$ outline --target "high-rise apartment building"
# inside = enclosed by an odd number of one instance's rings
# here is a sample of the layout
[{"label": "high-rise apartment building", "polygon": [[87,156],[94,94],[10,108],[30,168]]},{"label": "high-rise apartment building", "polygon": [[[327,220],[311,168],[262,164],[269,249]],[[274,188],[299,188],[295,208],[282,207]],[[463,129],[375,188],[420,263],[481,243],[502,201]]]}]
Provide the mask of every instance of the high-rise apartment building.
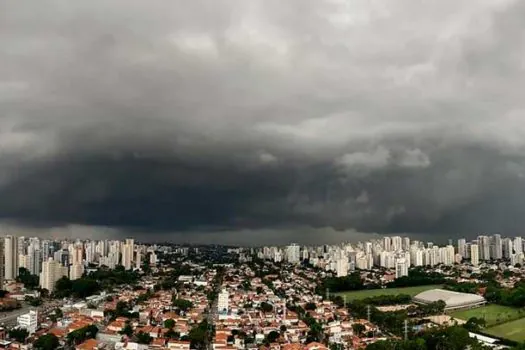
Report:
[{"label": "high-rise apartment building", "polygon": [[408,237],[403,237],[402,242],[402,249],[404,250],[408,250],[410,246],[410,238]]},{"label": "high-rise apartment building", "polygon": [[131,258],[132,262],[134,260],[133,257],[134,252],[135,248],[134,243],[134,239],[129,238],[125,240],[125,244],[129,245],[131,250]]},{"label": "high-rise apartment building", "polygon": [[40,286],[46,289],[50,292],[53,292],[56,282],[61,278],[68,275],[68,269],[60,264],[60,262],[56,261],[52,258],[50,258],[42,264],[42,271],[40,274]]},{"label": "high-rise apartment building", "polygon": [[493,258],[497,260],[501,260],[503,256],[502,253],[502,247],[503,249],[501,236],[500,234],[496,234],[493,236],[493,240],[494,252]]},{"label": "high-rise apartment building", "polygon": [[471,244],[471,264],[474,266],[478,266],[479,264],[479,248],[477,244]]},{"label": "high-rise apartment building", "polygon": [[63,266],[68,267],[70,263],[70,257],[69,250],[65,249],[60,249],[62,250],[58,250],[52,255],[54,256],[54,260],[60,262]]},{"label": "high-rise apartment building", "polygon": [[341,257],[336,260],[336,273],[337,277],[344,277],[348,275],[349,264],[348,263],[348,258],[346,257]]},{"label": "high-rise apartment building", "polygon": [[300,261],[300,247],[298,244],[292,243],[291,245],[287,246],[286,253],[286,258],[289,263],[299,263]]},{"label": "high-rise apartment building", "polygon": [[9,235],[4,238],[4,270],[5,268],[4,275],[6,280],[15,280],[18,275],[19,270],[18,253],[18,238],[10,235]]},{"label": "high-rise apartment building", "polygon": [[[50,245],[50,241],[48,240],[43,240],[41,243],[41,249],[42,257],[42,261],[47,261],[50,256],[50,250],[51,252]],[[51,256],[52,258],[52,255]]]},{"label": "high-rise apartment building", "polygon": [[455,260],[455,256],[454,247],[451,245],[447,245],[442,251],[441,261],[443,264],[448,266],[453,265],[453,264]]},{"label": "high-rise apartment building", "polygon": [[31,274],[38,275],[40,274],[42,257],[41,252],[38,241],[34,241],[29,244],[28,248],[27,261],[27,268]]},{"label": "high-rise apartment building", "polygon": [[384,237],[383,240],[383,249],[388,252],[392,250],[391,243],[391,238],[389,237]]},{"label": "high-rise apartment building", "polygon": [[126,270],[132,269],[132,265],[134,249],[134,240],[132,239],[126,239],[125,243],[122,246],[122,264]]},{"label": "high-rise apartment building", "polygon": [[136,253],[135,264],[135,269],[140,270],[141,270],[142,258],[142,254],[139,248]]},{"label": "high-rise apartment building", "polygon": [[392,247],[394,251],[397,251],[402,250],[402,237],[398,236],[394,236],[393,238],[392,236]]},{"label": "high-rise apartment building", "polygon": [[28,255],[19,255],[18,259],[19,267],[20,268],[24,267],[22,268],[28,269],[29,264],[28,259]]},{"label": "high-rise apartment building", "polygon": [[513,253],[513,243],[511,239],[509,238],[504,238],[502,241],[502,255],[504,259],[510,259],[510,258]]},{"label": "high-rise apartment building", "polygon": [[479,259],[482,260],[489,260],[491,259],[490,248],[491,244],[490,243],[490,237],[484,235],[482,236],[478,236],[479,255]]},{"label": "high-rise apartment building", "polygon": [[83,259],[83,246],[77,243],[72,247],[71,252],[71,261],[72,263],[69,269],[69,276],[71,280],[75,280],[81,278],[83,274],[84,270]]},{"label": "high-rise apartment building", "polygon": [[459,254],[464,258],[468,257],[467,256],[466,251],[466,239],[462,238],[460,239],[458,239],[458,254]]},{"label": "high-rise apartment building", "polygon": [[515,237],[513,244],[514,243],[513,249],[515,254],[518,254],[523,252],[523,248],[522,239],[521,237]]},{"label": "high-rise apartment building", "polygon": [[81,278],[84,272],[83,265],[79,264],[74,264],[69,267],[69,277],[71,280],[75,280]]},{"label": "high-rise apartment building", "polygon": [[4,265],[4,240],[0,240],[0,289],[3,289],[4,279],[5,268]]},{"label": "high-rise apartment building", "polygon": [[17,242],[18,256],[23,255],[27,255],[27,242],[24,236],[17,238]]}]

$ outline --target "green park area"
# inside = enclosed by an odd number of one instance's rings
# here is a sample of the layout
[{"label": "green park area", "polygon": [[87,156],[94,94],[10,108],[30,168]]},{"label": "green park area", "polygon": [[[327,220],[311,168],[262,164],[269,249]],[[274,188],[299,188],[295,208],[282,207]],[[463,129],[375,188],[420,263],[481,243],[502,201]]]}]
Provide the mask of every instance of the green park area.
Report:
[{"label": "green park area", "polygon": [[488,328],[484,330],[485,333],[499,337],[504,338],[518,342],[522,342],[525,341],[525,318],[521,318],[516,320],[508,322],[492,327]]},{"label": "green park area", "polygon": [[423,286],[406,287],[398,288],[390,288],[376,289],[366,290],[350,291],[335,293],[337,295],[342,296],[340,297],[346,296],[346,301],[356,300],[379,296],[384,295],[396,295],[403,294],[407,295],[414,296],[424,291],[432,289],[436,289],[441,288],[441,285],[425,285]]},{"label": "green park area", "polygon": [[486,323],[486,327],[490,327],[496,325],[500,325],[507,322],[519,319],[525,317],[525,311],[521,309],[505,306],[493,304],[489,304],[481,307],[453,312],[450,316],[456,319],[460,319],[466,321],[473,317],[479,318],[483,318]]},{"label": "green park area", "polygon": [[514,341],[521,342],[525,341],[525,311],[524,309],[492,304],[490,304],[482,307],[466,310],[459,311],[451,314],[452,317],[456,319],[467,320],[473,317],[485,319],[486,327],[483,331],[484,333],[498,337],[508,339]]}]

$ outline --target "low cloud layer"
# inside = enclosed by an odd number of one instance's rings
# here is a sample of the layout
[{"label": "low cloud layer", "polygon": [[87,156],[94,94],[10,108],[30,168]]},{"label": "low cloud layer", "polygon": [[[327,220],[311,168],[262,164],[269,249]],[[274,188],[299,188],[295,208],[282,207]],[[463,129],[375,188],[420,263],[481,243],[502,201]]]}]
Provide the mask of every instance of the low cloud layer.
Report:
[{"label": "low cloud layer", "polygon": [[341,240],[362,238],[362,233],[403,233],[449,237],[496,231],[509,235],[520,234],[525,224],[525,103],[521,95],[525,87],[525,33],[520,23],[525,13],[525,3],[518,1],[443,1],[433,3],[321,0],[273,1],[93,1],[82,3],[49,0],[30,3],[6,0],[0,10],[0,220],[27,230],[49,230],[56,227],[103,227],[123,235],[144,234],[179,241],[199,241],[207,236],[217,242],[315,241],[327,240],[326,229],[341,233]]}]

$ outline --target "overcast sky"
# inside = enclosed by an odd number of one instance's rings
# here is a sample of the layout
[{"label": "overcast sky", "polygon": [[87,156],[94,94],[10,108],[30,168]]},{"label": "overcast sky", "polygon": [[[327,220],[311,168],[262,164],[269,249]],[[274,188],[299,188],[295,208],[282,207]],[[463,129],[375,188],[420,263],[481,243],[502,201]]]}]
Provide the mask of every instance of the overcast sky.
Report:
[{"label": "overcast sky", "polygon": [[430,1],[318,0],[157,1],[153,0],[32,1],[4,0],[0,2],[0,219],[6,232],[25,234],[65,233],[85,237],[91,234],[185,242],[268,243],[325,243],[399,233],[442,240],[492,231],[512,235],[525,234],[525,26],[525,2],[505,0]]}]

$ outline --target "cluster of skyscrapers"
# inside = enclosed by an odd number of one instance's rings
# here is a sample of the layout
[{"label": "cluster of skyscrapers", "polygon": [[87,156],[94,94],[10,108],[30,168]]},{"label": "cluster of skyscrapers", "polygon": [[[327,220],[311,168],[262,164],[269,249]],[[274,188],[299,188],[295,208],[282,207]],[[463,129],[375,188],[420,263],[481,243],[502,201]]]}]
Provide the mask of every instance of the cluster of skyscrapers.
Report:
[{"label": "cluster of skyscrapers", "polygon": [[525,242],[522,237],[508,238],[509,237],[503,238],[498,234],[490,236],[484,235],[478,236],[475,240],[468,242],[464,239],[459,239],[457,247],[459,253],[463,258],[471,261],[473,265],[477,265],[481,261],[500,260],[502,259],[510,261],[512,265],[523,264],[524,258],[524,246]]},{"label": "cluster of skyscrapers", "polygon": [[126,269],[140,269],[147,253],[151,263],[156,264],[157,258],[153,249],[135,245],[134,239],[128,239],[124,241],[112,240],[101,240],[97,241],[91,240],[84,241],[56,240],[43,240],[35,237],[29,238],[8,235],[0,239],[0,286],[2,286],[5,280],[15,280],[19,273],[19,268],[23,267],[31,274],[39,276],[41,287],[53,291],[56,281],[65,275],[73,280],[81,277],[89,265],[106,266],[112,269],[121,264]]},{"label": "cluster of skyscrapers", "polygon": [[502,238],[500,234],[489,235],[480,235],[474,240],[468,241],[463,238],[459,239],[455,247],[450,239],[449,244],[442,246],[436,245],[431,242],[425,242],[399,236],[385,237],[355,244],[327,245],[316,247],[301,246],[294,244],[284,247],[264,247],[257,252],[259,258],[268,259],[278,262],[285,261],[292,263],[297,263],[306,260],[315,266],[336,272],[336,276],[346,276],[348,272],[357,269],[371,270],[375,267],[381,267],[389,269],[395,269],[396,277],[406,276],[410,266],[424,266],[451,265],[457,263],[468,262],[474,266],[478,266],[481,261],[500,260],[508,260],[512,265],[523,264],[524,258],[524,241],[521,237],[509,238]]}]

